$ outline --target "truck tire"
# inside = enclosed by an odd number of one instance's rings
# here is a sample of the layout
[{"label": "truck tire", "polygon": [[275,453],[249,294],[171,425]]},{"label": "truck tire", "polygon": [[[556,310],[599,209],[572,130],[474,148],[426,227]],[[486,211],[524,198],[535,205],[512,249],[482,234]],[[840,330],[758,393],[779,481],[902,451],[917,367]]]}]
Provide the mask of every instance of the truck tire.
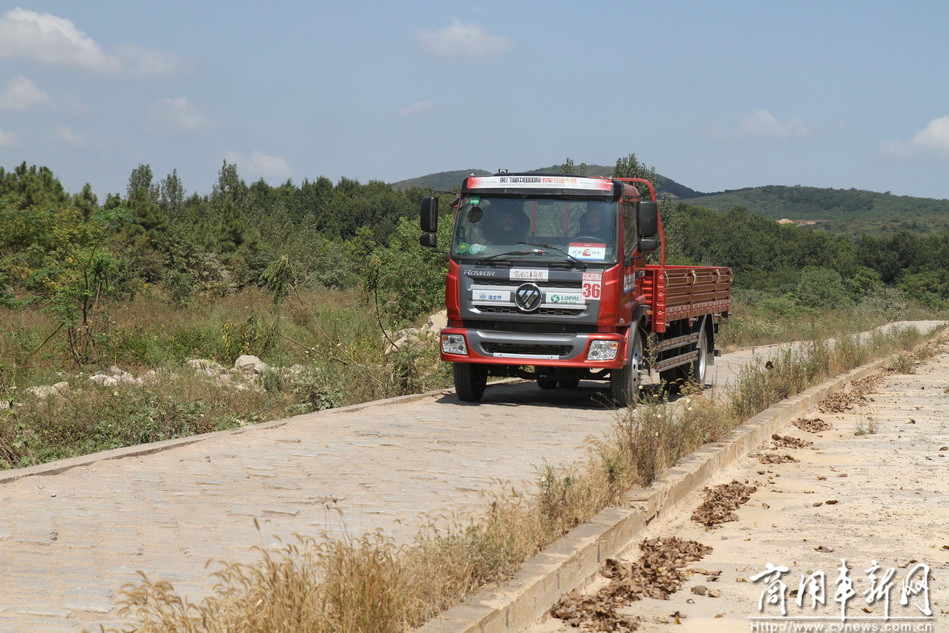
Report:
[{"label": "truck tire", "polygon": [[536,381],[539,388],[544,390],[548,390],[556,388],[558,380],[556,375],[550,374],[546,375],[542,375],[537,378]]},{"label": "truck tire", "polygon": [[457,396],[461,401],[468,402],[480,402],[482,398],[486,385],[487,373],[487,367],[483,365],[466,363],[454,363],[452,367],[453,373],[453,379]]},{"label": "truck tire", "polygon": [[643,343],[637,327],[630,336],[630,346],[629,361],[623,368],[612,370],[610,378],[611,397],[616,404],[622,407],[632,406],[637,402],[642,378],[641,373],[643,362]]},{"label": "truck tire", "polygon": [[709,354],[713,353],[709,349],[707,332],[704,319],[699,326],[698,337],[694,349],[699,352],[696,359],[686,364],[660,373],[660,381],[666,384],[670,392],[675,393],[686,383],[693,382],[700,388],[704,388],[706,377]]},{"label": "truck tire", "polygon": [[691,363],[691,375],[693,380],[700,388],[704,388],[706,379],[708,361],[709,357],[712,352],[709,348],[708,342],[707,331],[703,320],[699,333],[699,337],[696,346],[698,353],[697,359]]},{"label": "truck tire", "polygon": [[561,374],[558,378],[558,383],[561,388],[570,389],[574,389],[578,387],[580,379],[578,375],[574,374]]}]

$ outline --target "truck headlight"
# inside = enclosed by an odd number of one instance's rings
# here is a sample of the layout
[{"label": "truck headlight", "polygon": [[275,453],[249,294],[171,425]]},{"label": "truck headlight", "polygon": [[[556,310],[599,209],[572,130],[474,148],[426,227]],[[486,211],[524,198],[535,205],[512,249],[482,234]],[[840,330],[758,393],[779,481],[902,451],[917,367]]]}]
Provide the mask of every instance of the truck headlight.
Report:
[{"label": "truck headlight", "polygon": [[443,353],[457,355],[467,355],[467,349],[464,336],[459,334],[443,334],[441,337],[441,348]]},{"label": "truck headlight", "polygon": [[603,361],[614,360],[618,354],[619,345],[617,341],[613,340],[594,340],[590,345],[587,355],[587,360],[594,361]]}]

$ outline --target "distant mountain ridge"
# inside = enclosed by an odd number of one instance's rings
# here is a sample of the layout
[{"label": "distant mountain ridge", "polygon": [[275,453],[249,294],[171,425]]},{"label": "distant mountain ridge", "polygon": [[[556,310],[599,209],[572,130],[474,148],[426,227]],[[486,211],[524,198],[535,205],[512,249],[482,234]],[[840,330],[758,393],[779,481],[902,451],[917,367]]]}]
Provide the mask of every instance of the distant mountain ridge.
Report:
[{"label": "distant mountain ridge", "polygon": [[949,200],[942,200],[904,196],[853,189],[848,190],[810,187],[769,185],[700,195],[684,199],[683,202],[722,212],[741,207],[775,221],[786,219],[807,224],[811,228],[856,235],[868,233],[892,233],[903,229],[919,233],[949,231]]},{"label": "distant mountain ridge", "polygon": [[[949,200],[900,196],[855,189],[848,190],[797,186],[770,185],[709,193],[699,192],[657,173],[660,196],[668,195],[682,202],[722,212],[741,207],[775,221],[787,219],[812,228],[853,235],[872,233],[892,233],[903,229],[918,233],[949,231]],[[443,191],[457,191],[465,177],[490,175],[496,173],[479,169],[468,169],[442,172],[392,183],[394,189],[418,187]],[[614,168],[600,165],[586,165],[585,174],[593,176],[611,176]],[[525,172],[560,173],[561,165],[555,165]]]},{"label": "distant mountain ridge", "polygon": [[[484,176],[496,173],[479,169],[470,169],[439,172],[412,179],[391,183],[392,188],[400,190],[418,187],[444,191],[457,191],[460,187],[463,179],[469,176]],[[664,176],[657,174],[660,195],[667,194],[677,198],[690,198],[705,195]],[[613,172],[613,167],[598,165],[586,165],[585,175],[594,176],[611,176]],[[562,165],[554,165],[537,169],[527,170],[523,173],[561,173]]]}]

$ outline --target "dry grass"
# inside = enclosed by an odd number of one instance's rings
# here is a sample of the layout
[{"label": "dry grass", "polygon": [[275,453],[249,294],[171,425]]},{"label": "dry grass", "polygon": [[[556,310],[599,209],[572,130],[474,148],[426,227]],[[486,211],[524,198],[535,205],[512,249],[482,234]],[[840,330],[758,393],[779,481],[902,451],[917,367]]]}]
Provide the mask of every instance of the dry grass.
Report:
[{"label": "dry grass", "polygon": [[[243,426],[251,423],[447,386],[450,382],[449,368],[440,361],[434,341],[404,347],[387,356],[377,317],[354,293],[309,291],[297,293],[278,312],[263,291],[249,290],[211,302],[177,308],[161,298],[145,294],[126,304],[109,306],[95,364],[75,368],[56,336],[57,324],[31,306],[17,311],[0,311],[0,455],[0,469],[20,467],[142,443]],[[185,361],[197,358],[214,360],[229,368],[240,354],[254,354],[273,367],[302,366],[295,374],[273,370],[240,389],[195,375]],[[138,376],[153,369],[157,379],[147,384],[100,388],[89,382],[89,375],[113,364]],[[68,382],[68,392],[45,399],[32,396],[29,387]]]},{"label": "dry grass", "polygon": [[214,574],[218,581],[216,592],[196,605],[182,600],[167,582],[148,580],[123,588],[122,613],[139,632],[178,631],[183,633],[325,631],[360,633],[408,631],[469,595],[480,586],[507,578],[526,560],[577,525],[624,497],[632,488],[648,484],[681,457],[709,441],[721,440],[730,430],[765,407],[802,390],[861,359],[877,357],[918,344],[923,335],[903,330],[861,344],[855,341],[834,347],[815,342],[797,353],[783,355],[769,371],[758,365],[744,371],[732,393],[717,397],[687,392],[672,407],[659,400],[620,412],[611,435],[596,444],[586,463],[571,469],[546,467],[535,492],[524,494],[514,491],[494,499],[490,511],[473,523],[433,524],[422,529],[413,543],[400,546],[377,532],[357,539],[319,541],[305,537],[274,551],[260,551],[257,563],[227,565]]}]

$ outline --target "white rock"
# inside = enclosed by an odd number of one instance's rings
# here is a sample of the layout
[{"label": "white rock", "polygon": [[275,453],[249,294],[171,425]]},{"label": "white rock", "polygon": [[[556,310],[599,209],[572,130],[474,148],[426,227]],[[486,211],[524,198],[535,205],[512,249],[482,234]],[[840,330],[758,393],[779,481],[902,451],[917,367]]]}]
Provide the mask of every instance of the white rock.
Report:
[{"label": "white rock", "polygon": [[441,329],[448,327],[447,310],[443,310],[430,316],[425,327],[426,330],[434,334],[440,334]]},{"label": "white rock", "polygon": [[89,381],[104,387],[112,387],[118,385],[120,381],[115,377],[103,374],[96,374],[89,377]]},{"label": "white rock", "polygon": [[40,399],[44,399],[57,394],[55,387],[48,385],[43,385],[26,388],[26,392]]},{"label": "white rock", "polygon": [[269,366],[257,357],[252,355],[241,355],[235,362],[234,369],[246,374],[254,374],[258,375],[263,373],[269,369]]}]

